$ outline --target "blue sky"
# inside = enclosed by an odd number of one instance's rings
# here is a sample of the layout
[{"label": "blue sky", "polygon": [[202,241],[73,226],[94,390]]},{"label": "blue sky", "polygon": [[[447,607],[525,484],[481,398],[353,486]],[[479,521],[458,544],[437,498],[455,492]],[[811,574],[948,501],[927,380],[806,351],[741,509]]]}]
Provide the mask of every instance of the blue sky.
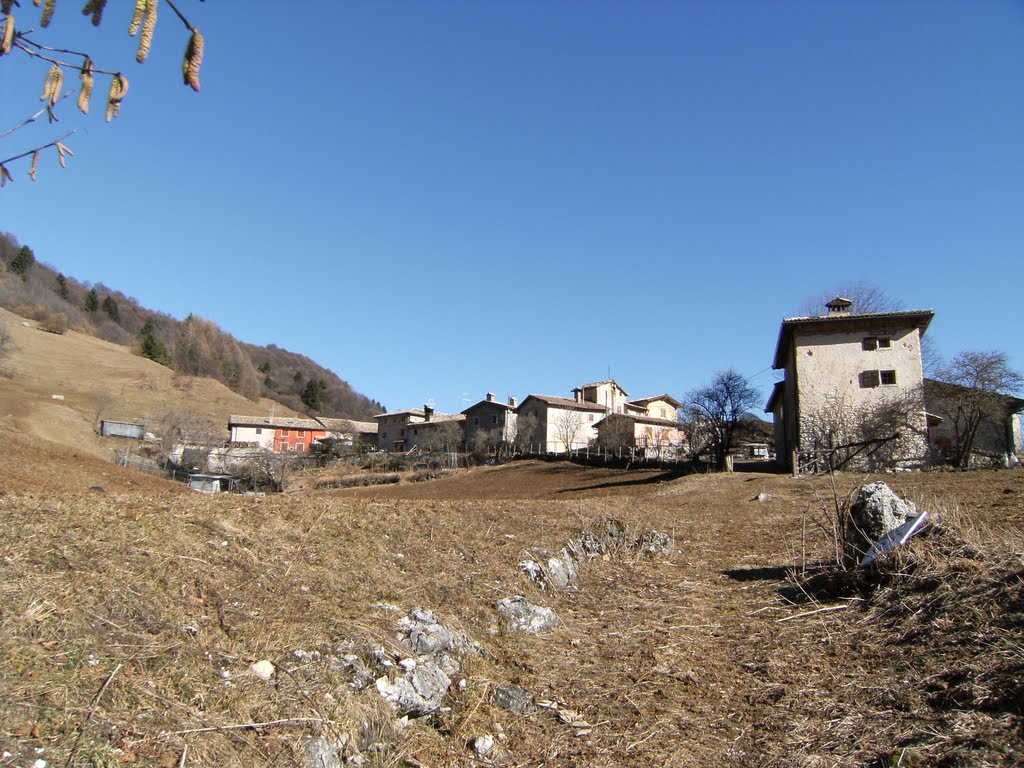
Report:
[{"label": "blue sky", "polygon": [[[1024,369],[1024,345],[1017,330],[1024,261],[1024,0],[849,0],[668,2],[430,0],[285,3],[180,0],[179,5],[207,38],[199,95],[181,85],[180,60],[188,36],[164,5],[149,61],[138,66],[126,30],[130,3],[111,3],[100,30],[63,3],[39,41],[88,49],[100,68],[122,69],[132,82],[119,119],[105,125],[101,95],[87,118],[62,103],[60,125],[26,129],[0,141],[0,159],[76,128],[68,169],[45,157],[34,185],[23,162],[11,164],[17,182],[0,191],[0,225],[65,274],[107,284],[173,316],[197,313],[247,342],[272,343],[310,356],[392,410],[432,403],[442,411],[458,411],[485,395],[567,394],[577,384],[613,376],[635,397],[666,391],[678,397],[732,366],[768,394],[778,323],[819,292],[854,280],[876,284],[911,308],[935,308],[930,334],[942,354],[998,348]],[[46,67],[13,55],[0,60],[0,131],[37,110]],[[23,1],[18,27],[38,26],[38,10]]]}]

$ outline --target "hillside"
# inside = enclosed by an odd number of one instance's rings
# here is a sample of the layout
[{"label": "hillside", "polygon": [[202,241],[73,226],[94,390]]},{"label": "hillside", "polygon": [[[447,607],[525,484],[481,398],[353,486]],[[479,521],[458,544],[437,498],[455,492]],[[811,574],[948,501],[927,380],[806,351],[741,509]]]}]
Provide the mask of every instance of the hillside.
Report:
[{"label": "hillside", "polygon": [[[214,378],[248,399],[268,397],[283,403],[294,410],[330,417],[366,419],[384,409],[379,403],[355,391],[346,381],[309,358],[271,344],[266,347],[242,343],[210,321],[193,314],[182,320],[142,307],[136,300],[100,283],[80,282],[36,261],[29,247],[27,254],[11,234],[0,232],[0,307],[58,331],[69,328],[94,337],[125,346],[137,354],[144,354],[188,376]],[[321,384],[318,411],[303,403],[303,389],[312,379]]]},{"label": "hillside", "polygon": [[281,415],[298,415],[266,397],[251,401],[212,379],[179,375],[168,368],[132,353],[129,348],[72,330],[60,335],[40,330],[36,324],[0,308],[0,326],[8,332],[13,350],[0,364],[0,428],[109,459],[114,442],[101,439],[95,432],[100,418],[131,421],[142,418],[155,427],[169,417],[207,424],[226,440],[228,415],[239,413],[269,413],[273,408]]}]

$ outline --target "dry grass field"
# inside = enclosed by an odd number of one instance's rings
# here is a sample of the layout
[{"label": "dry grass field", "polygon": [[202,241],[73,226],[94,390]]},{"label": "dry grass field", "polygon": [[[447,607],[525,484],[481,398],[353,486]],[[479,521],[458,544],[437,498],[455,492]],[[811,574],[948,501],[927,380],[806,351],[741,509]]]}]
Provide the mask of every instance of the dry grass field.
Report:
[{"label": "dry grass field", "polygon": [[[351,490],[295,491],[275,496],[207,496],[112,465],[86,422],[90,388],[155,393],[139,410],[178,396],[170,378],[145,364],[157,387],[146,391],[126,374],[99,374],[108,345],[96,347],[93,372],[77,374],[55,347],[46,363],[16,357],[2,390],[10,405],[0,421],[0,766],[303,766],[303,743],[312,735],[346,743],[351,765],[434,767],[447,766],[1018,766],[1023,753],[1024,471],[898,474],[881,478],[938,517],[932,530],[870,572],[844,573],[821,568],[831,556],[829,520],[836,503],[870,478],[848,474],[829,480],[760,473],[688,476],[531,462],[475,469],[439,480]],[[396,637],[397,620],[418,607],[480,644],[462,657],[442,710],[402,722],[370,685],[355,691],[352,664],[371,666],[409,654]],[[600,531],[608,519],[620,520],[635,535],[652,529],[669,534],[675,547],[667,557],[624,547],[587,562],[571,586],[543,592],[518,569],[539,547],[554,552],[580,530]],[[554,609],[561,623],[536,636],[507,632],[495,604],[514,594]],[[498,707],[494,691],[509,684],[520,686],[540,705],[527,715]],[[48,395],[59,388],[74,415],[57,419]],[[267,682],[251,672],[264,659],[277,667]],[[494,736],[492,752],[473,751],[476,738]]]}]

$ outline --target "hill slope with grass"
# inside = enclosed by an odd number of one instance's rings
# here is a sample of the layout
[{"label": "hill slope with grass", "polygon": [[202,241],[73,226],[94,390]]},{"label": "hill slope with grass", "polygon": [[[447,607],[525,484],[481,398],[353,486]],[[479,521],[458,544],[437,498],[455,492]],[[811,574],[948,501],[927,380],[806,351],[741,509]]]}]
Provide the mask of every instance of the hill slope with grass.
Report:
[{"label": "hill slope with grass", "polygon": [[98,437],[100,419],[131,421],[142,419],[155,428],[168,419],[186,419],[209,427],[226,440],[228,415],[240,413],[268,413],[273,409],[280,415],[298,415],[278,403],[264,398],[255,401],[242,396],[213,379],[178,375],[167,367],[131,353],[126,347],[72,330],[59,335],[41,330],[37,324],[0,308],[0,326],[8,334],[8,354],[0,362],[0,428],[71,448],[82,453],[110,459],[113,447],[125,442]]},{"label": "hill slope with grass", "polygon": [[[55,331],[70,329],[124,346],[161,362],[182,374],[216,379],[234,391],[252,400],[269,396],[296,411],[316,413],[323,416],[363,420],[384,410],[381,404],[356,391],[339,376],[305,356],[270,344],[265,347],[242,343],[210,321],[193,314],[182,320],[145,308],[134,299],[100,283],[81,282],[35,260],[30,248],[20,246],[12,235],[0,231],[0,306]],[[321,384],[318,395],[319,409],[312,409],[303,399],[304,388],[312,381]]]}]

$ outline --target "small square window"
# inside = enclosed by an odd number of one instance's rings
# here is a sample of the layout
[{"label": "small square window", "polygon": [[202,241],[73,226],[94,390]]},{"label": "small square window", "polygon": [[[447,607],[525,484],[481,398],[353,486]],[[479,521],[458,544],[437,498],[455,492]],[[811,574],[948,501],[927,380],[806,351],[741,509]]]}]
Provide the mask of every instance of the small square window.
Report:
[{"label": "small square window", "polygon": [[497,423],[498,419],[497,415],[492,415],[492,425],[496,425]]},{"label": "small square window", "polygon": [[891,348],[891,339],[887,337],[879,337],[877,341],[879,349],[887,349]]},{"label": "small square window", "polygon": [[897,384],[896,370],[883,370],[879,372],[881,386],[882,385],[891,386]]},{"label": "small square window", "polygon": [[300,438],[304,438],[305,436],[305,430],[296,430],[296,437]]},{"label": "small square window", "polygon": [[862,340],[862,349],[865,351],[873,351],[877,349],[879,345],[879,340],[875,337],[867,337]]},{"label": "small square window", "polygon": [[260,435],[262,434],[262,428],[256,428],[255,430],[255,434]]}]

